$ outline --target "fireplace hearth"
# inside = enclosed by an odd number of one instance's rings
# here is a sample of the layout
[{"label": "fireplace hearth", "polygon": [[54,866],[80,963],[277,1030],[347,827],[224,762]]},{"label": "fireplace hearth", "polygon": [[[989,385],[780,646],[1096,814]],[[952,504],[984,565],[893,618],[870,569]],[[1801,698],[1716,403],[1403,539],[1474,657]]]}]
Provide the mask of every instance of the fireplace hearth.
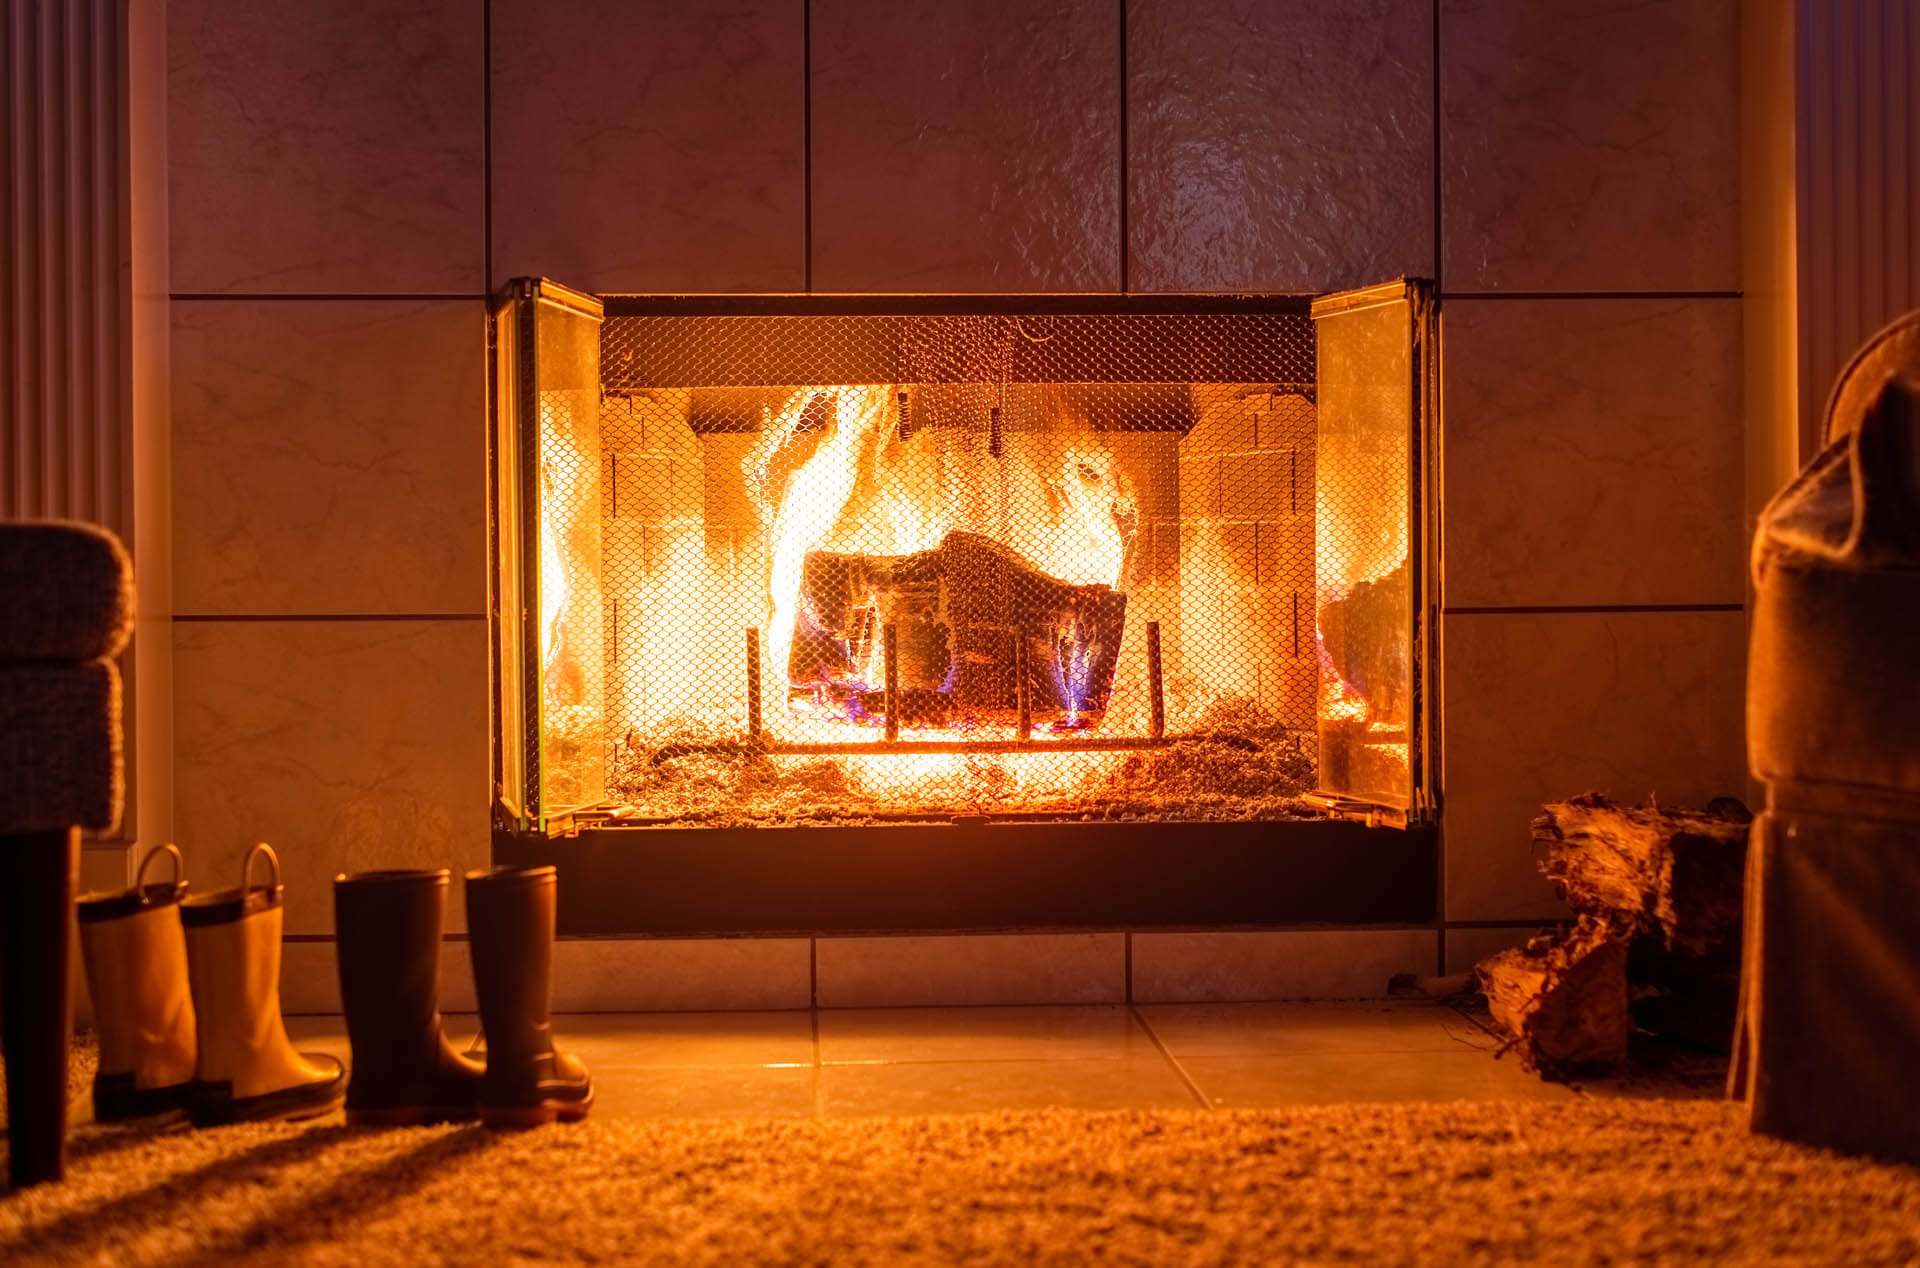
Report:
[{"label": "fireplace hearth", "polygon": [[577,933],[1425,921],[1434,917],[1427,469],[1433,304],[1416,282],[1327,297],[594,297],[531,279],[512,286],[494,310],[495,854],[562,865],[562,925]]}]

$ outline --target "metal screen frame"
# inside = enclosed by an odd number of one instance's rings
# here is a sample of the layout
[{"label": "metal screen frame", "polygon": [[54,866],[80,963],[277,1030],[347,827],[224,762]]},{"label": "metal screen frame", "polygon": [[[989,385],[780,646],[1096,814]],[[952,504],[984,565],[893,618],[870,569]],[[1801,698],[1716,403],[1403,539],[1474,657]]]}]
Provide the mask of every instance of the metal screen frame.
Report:
[{"label": "metal screen frame", "polygon": [[1318,329],[1321,320],[1392,305],[1406,307],[1407,391],[1407,536],[1408,597],[1405,642],[1408,652],[1408,777],[1403,796],[1378,797],[1322,787],[1307,795],[1308,801],[1338,815],[1376,825],[1403,827],[1436,822],[1438,811],[1436,783],[1437,736],[1434,717],[1438,683],[1438,594],[1439,558],[1437,459],[1439,430],[1438,409],[1439,304],[1434,283],[1425,279],[1403,279],[1316,298],[1310,311]]},{"label": "metal screen frame", "polygon": [[[491,310],[489,371],[494,380],[489,448],[493,538],[494,776],[496,826],[511,832],[567,832],[610,822],[603,818],[555,817],[556,807],[542,805],[541,655],[526,652],[540,645],[540,554],[534,526],[540,522],[537,428],[525,425],[539,410],[538,324],[542,310],[591,318],[637,316],[847,316],[1265,314],[1313,316],[1358,305],[1404,301],[1410,308],[1411,389],[1408,554],[1412,593],[1408,634],[1412,703],[1407,735],[1410,785],[1404,804],[1380,804],[1328,791],[1308,797],[1329,812],[1381,826],[1428,824],[1435,815],[1432,708],[1434,691],[1434,487],[1436,306],[1429,283],[1405,281],[1317,299],[1303,295],[1061,296],[590,296],[542,279],[520,279],[499,294]],[[1090,748],[1133,747],[1136,740],[1091,740]],[[893,739],[899,753],[926,748],[910,740]],[[989,740],[976,748],[989,753],[997,746]]]}]

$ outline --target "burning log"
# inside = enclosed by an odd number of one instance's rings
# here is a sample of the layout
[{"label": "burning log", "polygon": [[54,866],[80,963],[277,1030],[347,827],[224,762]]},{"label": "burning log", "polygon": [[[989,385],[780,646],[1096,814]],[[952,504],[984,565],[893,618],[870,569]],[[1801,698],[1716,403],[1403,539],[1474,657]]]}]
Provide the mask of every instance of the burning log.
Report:
[{"label": "burning log", "polygon": [[1340,679],[1367,701],[1366,722],[1405,722],[1408,702],[1405,688],[1409,680],[1406,633],[1411,617],[1407,566],[1404,562],[1380,579],[1359,582],[1344,596],[1321,604],[1318,621],[1322,647]]},{"label": "burning log", "polygon": [[977,719],[1015,722],[1025,696],[1037,712],[1055,715],[1055,730],[1096,727],[1110,698],[1125,618],[1126,596],[1105,585],[1073,585],[1049,576],[1001,543],[976,534],[955,530],[935,549],[897,557],[810,551],[803,561],[799,603],[789,662],[789,686],[796,691],[827,693],[862,714],[884,709],[885,693],[873,689],[884,673],[880,631],[890,626],[896,631],[896,693],[904,720],[938,721],[951,709]]}]

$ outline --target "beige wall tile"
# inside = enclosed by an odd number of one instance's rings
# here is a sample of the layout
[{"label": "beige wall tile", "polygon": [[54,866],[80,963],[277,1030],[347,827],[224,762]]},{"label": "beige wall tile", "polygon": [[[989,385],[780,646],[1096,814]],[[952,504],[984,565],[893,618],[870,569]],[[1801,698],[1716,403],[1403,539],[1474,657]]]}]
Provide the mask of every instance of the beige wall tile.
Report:
[{"label": "beige wall tile", "polygon": [[1147,291],[1226,290],[1326,291],[1434,271],[1433,47],[1430,9],[1391,0],[1345,0],[1339,4],[1277,5],[1265,0],[1137,0],[1127,6],[1131,289]]},{"label": "beige wall tile", "polygon": [[1621,4],[1608,0],[1442,0],[1439,12],[1444,278],[1450,290],[1725,290],[1739,287],[1738,110],[1738,7],[1734,0],[1698,0],[1682,4]]},{"label": "beige wall tile", "polygon": [[1741,602],[1745,594],[1744,458],[1741,400],[1740,308],[1738,300],[1452,300],[1444,307],[1444,464],[1446,605],[1450,606],[1625,604]]},{"label": "beige wall tile", "polygon": [[677,0],[495,0],[491,8],[494,285],[514,276],[541,275],[599,292],[799,291],[805,279],[802,7],[787,0],[735,0],[690,6]]},{"label": "beige wall tile", "polygon": [[907,1005],[1119,1003],[1125,997],[1124,934],[1071,933],[853,938],[821,938],[817,944],[817,1001],[821,1007],[873,1007]]},{"label": "beige wall tile", "polygon": [[[342,1012],[339,988],[336,939],[285,942],[282,946],[281,994],[283,1011],[289,1015],[333,1015]],[[472,1014],[477,1008],[466,941],[450,940],[441,943],[439,1007],[443,1014]],[[449,1036],[477,1031],[477,1021],[446,1024],[445,1028]],[[457,874],[453,884],[457,889],[460,884]]]},{"label": "beige wall tile", "polygon": [[1520,946],[1545,926],[1541,923],[1515,927],[1450,929],[1446,931],[1446,973],[1450,975],[1469,972],[1482,960],[1508,948]]},{"label": "beige wall tile", "polygon": [[[187,622],[174,626],[176,826],[196,890],[235,886],[243,854],[256,839],[273,843],[283,864],[289,933],[331,931],[331,879],[337,872],[386,867],[478,867],[489,860],[486,626],[482,621],[342,621]],[[449,898],[449,928],[464,928],[459,884]]]},{"label": "beige wall tile", "polygon": [[811,8],[814,289],[826,291],[1115,291],[1119,285],[1119,8],[1102,0],[1052,0],[1016,6],[973,0],[815,0]]},{"label": "beige wall tile", "polygon": [[1385,996],[1390,977],[1401,972],[1432,974],[1437,960],[1437,941],[1431,930],[1367,930],[1140,933],[1133,935],[1133,997],[1136,1002],[1214,1002]]},{"label": "beige wall tile", "polygon": [[[477,998],[473,981],[469,945],[465,939],[443,941],[440,952],[440,1007],[443,1013],[471,1013],[477,1011]],[[454,888],[460,888],[463,882],[457,870],[453,879]]]},{"label": "beige wall tile", "polygon": [[174,603],[188,613],[481,613],[486,604],[486,430],[484,309],[478,301],[174,302],[173,306]]},{"label": "beige wall tile", "polygon": [[555,943],[553,1007],[560,1012],[677,1010],[784,1009],[808,1007],[810,1000],[809,949],[807,939],[637,939],[633,940],[563,940]]},{"label": "beige wall tile", "polygon": [[339,985],[336,942],[329,940],[284,942],[281,949],[280,997],[283,1014],[290,1016],[336,1015],[342,1012]]},{"label": "beige wall tile", "polygon": [[483,289],[484,89],[481,8],[469,0],[370,0],[350,5],[264,5],[245,0],[168,0],[168,146],[172,289],[185,292],[474,293]]},{"label": "beige wall tile", "polygon": [[[78,862],[77,893],[110,892],[125,889],[133,883],[133,871],[154,846],[143,842],[136,846],[121,842],[95,842],[83,840]],[[149,875],[164,875],[165,859],[154,863],[156,872]]]},{"label": "beige wall tile", "polygon": [[1745,795],[1743,732],[1745,617],[1741,612],[1456,615],[1442,618],[1443,765],[1442,816],[1448,919],[1552,919],[1563,911],[1534,866],[1529,825],[1543,802],[1593,790],[1634,802],[1652,794],[1669,806],[1702,805],[1716,795]]}]

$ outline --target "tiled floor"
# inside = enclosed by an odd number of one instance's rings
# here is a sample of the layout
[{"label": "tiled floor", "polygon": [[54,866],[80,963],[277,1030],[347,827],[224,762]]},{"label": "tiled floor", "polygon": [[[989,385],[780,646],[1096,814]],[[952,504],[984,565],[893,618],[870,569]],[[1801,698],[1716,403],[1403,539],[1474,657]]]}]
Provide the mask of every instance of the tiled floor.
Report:
[{"label": "tiled floor", "polygon": [[[1056,1106],[1083,1108],[1232,1108],[1370,1100],[1559,1099],[1578,1094],[1525,1073],[1513,1058],[1496,1059],[1497,1042],[1474,1022],[1445,1007],[1422,1001],[1049,1007],[916,1008],[716,1013],[577,1014],[554,1019],[561,1044],[590,1065],[598,1085],[597,1115],[677,1117],[839,1117],[964,1112]],[[349,1055],[339,1018],[289,1018],[289,1029],[304,1047]],[[478,1029],[476,1017],[448,1017],[448,1033],[464,1047]]]}]

